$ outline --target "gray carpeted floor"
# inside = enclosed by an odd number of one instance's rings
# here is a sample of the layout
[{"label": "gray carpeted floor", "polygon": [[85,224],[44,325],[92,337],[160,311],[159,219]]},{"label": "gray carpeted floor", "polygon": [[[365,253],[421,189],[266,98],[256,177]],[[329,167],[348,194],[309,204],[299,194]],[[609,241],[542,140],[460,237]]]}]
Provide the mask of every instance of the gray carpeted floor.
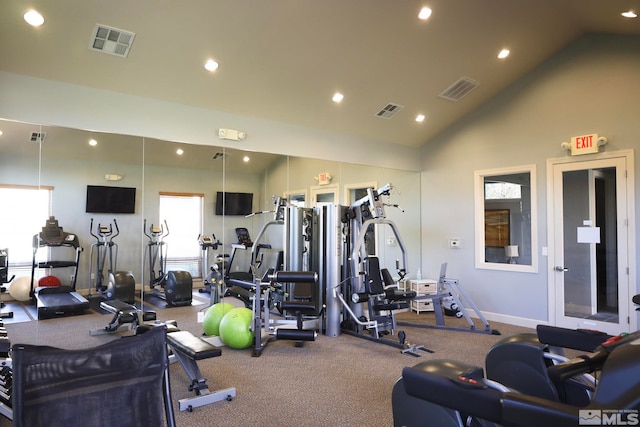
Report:
[{"label": "gray carpeted floor", "polygon": [[[251,425],[287,427],[348,426],[387,427],[392,426],[391,390],[403,367],[410,366],[431,358],[455,359],[482,365],[487,351],[498,340],[506,335],[533,330],[502,324],[491,324],[491,328],[499,330],[503,336],[402,326],[409,342],[423,345],[434,353],[421,352],[421,358],[402,354],[399,349],[343,334],[335,338],[323,336],[297,349],[292,341],[276,341],[269,344],[260,357],[251,357],[251,350],[235,350],[224,347],[221,357],[198,361],[211,391],[236,386],[238,396],[232,401],[224,401],[197,408],[193,412],[177,411],[177,399],[194,396],[188,389],[188,380],[179,364],[171,365],[171,383],[178,426],[246,426]],[[84,315],[38,321],[34,320],[5,324],[12,343],[21,343],[51,345],[64,348],[79,348],[90,347],[119,337],[115,334],[90,337],[89,330],[104,327],[112,316],[89,311]],[[197,311],[206,310],[206,300],[199,301],[207,294],[195,295],[199,305],[156,310],[159,320],[176,320],[180,328],[196,335],[202,335],[201,325],[197,323]],[[433,314],[399,313],[399,320],[434,324]],[[445,317],[447,324],[466,326],[460,319]],[[0,427],[12,425],[6,418],[0,417]]]}]

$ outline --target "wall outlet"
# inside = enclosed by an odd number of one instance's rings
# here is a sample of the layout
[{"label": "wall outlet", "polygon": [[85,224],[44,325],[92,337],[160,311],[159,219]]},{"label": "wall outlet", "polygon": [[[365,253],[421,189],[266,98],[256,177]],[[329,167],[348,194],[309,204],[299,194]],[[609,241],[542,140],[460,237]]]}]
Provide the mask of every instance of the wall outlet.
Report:
[{"label": "wall outlet", "polygon": [[198,311],[197,314],[197,323],[203,323],[204,319],[204,315],[205,313],[201,311]]}]

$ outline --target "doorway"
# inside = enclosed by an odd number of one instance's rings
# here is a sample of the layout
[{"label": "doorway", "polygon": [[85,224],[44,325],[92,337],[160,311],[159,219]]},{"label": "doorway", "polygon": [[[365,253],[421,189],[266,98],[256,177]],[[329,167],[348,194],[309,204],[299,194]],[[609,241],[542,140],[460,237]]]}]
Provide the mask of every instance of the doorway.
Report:
[{"label": "doorway", "polygon": [[633,229],[633,174],[628,170],[634,165],[631,151],[604,155],[590,160],[556,159],[548,160],[549,186],[549,313],[551,324],[569,328],[597,329],[614,335],[636,329],[636,318],[631,319],[631,297],[635,292],[635,265],[629,249],[634,244]]}]

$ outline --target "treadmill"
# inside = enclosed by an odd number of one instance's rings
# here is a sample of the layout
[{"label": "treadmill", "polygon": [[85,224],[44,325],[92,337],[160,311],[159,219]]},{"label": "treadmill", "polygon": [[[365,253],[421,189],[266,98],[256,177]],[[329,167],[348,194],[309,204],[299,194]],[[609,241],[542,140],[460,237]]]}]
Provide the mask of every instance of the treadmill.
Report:
[{"label": "treadmill", "polygon": [[[77,235],[65,232],[58,224],[57,218],[50,216],[41,232],[33,236],[33,257],[30,294],[36,303],[38,320],[81,314],[91,307],[89,301],[76,291],[76,284],[80,253],[82,252]],[[70,286],[42,287],[34,287],[35,272],[36,268],[73,268]],[[36,255],[39,249],[45,247],[64,247],[74,250],[74,260],[52,260],[40,262],[36,262]]]}]

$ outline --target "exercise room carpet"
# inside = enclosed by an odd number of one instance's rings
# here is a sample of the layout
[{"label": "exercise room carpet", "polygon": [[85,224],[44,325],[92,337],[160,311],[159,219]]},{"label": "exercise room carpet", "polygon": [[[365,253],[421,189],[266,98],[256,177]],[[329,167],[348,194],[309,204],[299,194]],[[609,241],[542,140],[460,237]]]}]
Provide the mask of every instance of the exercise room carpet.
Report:
[{"label": "exercise room carpet", "polygon": [[[403,327],[408,341],[432,349],[434,354],[422,352],[421,357],[403,355],[399,349],[344,334],[337,337],[318,336],[317,341],[305,343],[304,347],[296,348],[292,341],[276,341],[269,344],[260,357],[251,357],[251,349],[235,350],[224,347],[220,357],[198,361],[200,368],[211,391],[236,386],[238,396],[232,401],[224,401],[197,408],[190,413],[177,411],[177,400],[195,395],[188,390],[189,382],[181,366],[177,363],[171,366],[171,385],[178,426],[188,427],[213,426],[243,427],[250,426],[299,427],[344,426],[389,427],[393,425],[391,402],[391,391],[403,368],[430,359],[456,359],[483,366],[484,356],[492,345],[503,337],[532,329],[492,323],[491,327],[500,331],[502,336],[495,335],[409,327]],[[65,348],[81,348],[90,347],[118,338],[115,334],[96,336],[89,336],[89,330],[106,326],[109,318],[88,310],[86,315],[19,323],[6,324],[10,342],[49,345]],[[202,327],[197,322],[197,313],[207,306],[201,305],[158,310],[158,320],[176,319],[179,327],[196,335],[202,335]],[[400,313],[398,317],[407,321],[434,324],[433,314]],[[445,322],[464,326],[464,320],[446,317]],[[0,427],[9,427],[11,422],[0,415]]]}]

